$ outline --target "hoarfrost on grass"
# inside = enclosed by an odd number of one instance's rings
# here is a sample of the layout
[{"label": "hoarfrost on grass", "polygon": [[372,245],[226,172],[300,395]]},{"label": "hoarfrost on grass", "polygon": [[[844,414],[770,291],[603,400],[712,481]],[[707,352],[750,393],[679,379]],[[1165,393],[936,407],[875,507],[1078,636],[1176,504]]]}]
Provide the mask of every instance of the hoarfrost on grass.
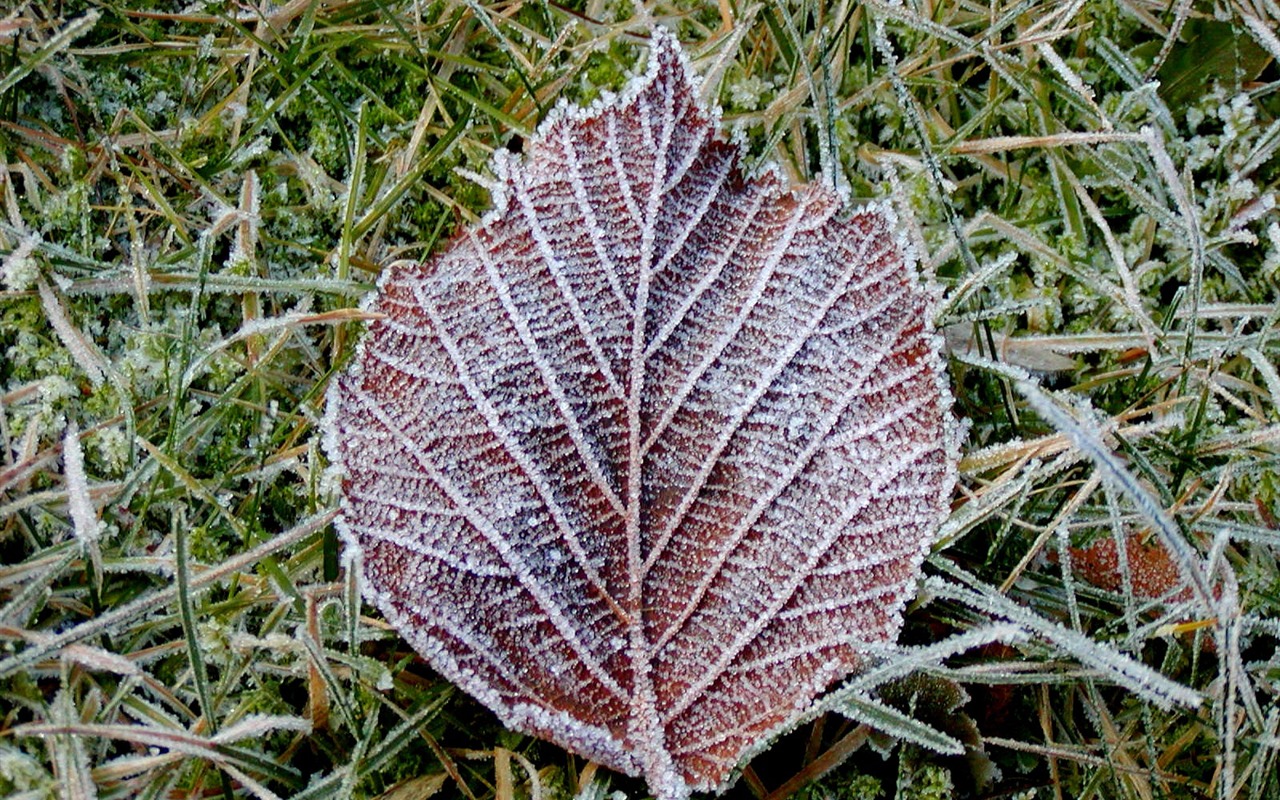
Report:
[{"label": "hoarfrost on grass", "polygon": [[74,535],[85,548],[92,548],[96,546],[99,538],[101,525],[91,499],[87,478],[85,472],[83,450],[81,446],[79,429],[74,420],[69,420],[65,429],[63,451],[64,472],[70,513],[72,519]]}]

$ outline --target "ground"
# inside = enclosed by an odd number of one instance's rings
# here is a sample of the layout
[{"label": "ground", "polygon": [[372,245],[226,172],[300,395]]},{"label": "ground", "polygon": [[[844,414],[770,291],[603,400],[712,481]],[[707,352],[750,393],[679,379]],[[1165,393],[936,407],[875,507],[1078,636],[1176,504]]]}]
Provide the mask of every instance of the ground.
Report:
[{"label": "ground", "polygon": [[[518,151],[557,102],[589,102],[641,70],[652,25],[674,30],[753,167],[775,162],[792,182],[829,181],[857,202],[892,201],[933,287],[961,432],[960,481],[893,660],[861,677],[818,719],[781,738],[746,767],[731,796],[958,798],[1277,797],[1280,667],[1278,274],[1280,270],[1280,43],[1274,4],[1082,0],[1073,4],[628,2],[569,3],[364,1],[187,4],[31,0],[0,15],[0,759],[0,793],[15,797],[279,797],[645,796],[645,787],[503,727],[481,706],[440,679],[362,600],[332,531],[337,492],[319,441],[326,386],[349,359],[365,321],[358,305],[388,263],[428,258],[489,206],[484,180],[496,149]],[[950,740],[966,744],[965,756],[938,755]]]}]

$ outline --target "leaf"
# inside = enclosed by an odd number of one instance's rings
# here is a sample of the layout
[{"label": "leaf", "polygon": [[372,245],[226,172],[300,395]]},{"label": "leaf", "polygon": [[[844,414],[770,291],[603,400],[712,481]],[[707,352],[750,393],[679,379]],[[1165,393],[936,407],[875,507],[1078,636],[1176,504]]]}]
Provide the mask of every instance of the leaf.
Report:
[{"label": "leaf", "polygon": [[504,152],[495,157],[494,209],[426,265],[390,266],[366,309],[376,314],[350,368],[331,387],[325,424],[327,452],[342,476],[341,535],[362,556],[366,595],[436,669],[494,710],[509,727],[544,737],[622,773],[642,775],[663,799],[724,786],[745,754],[798,717],[830,686],[861,667],[867,646],[895,638],[924,555],[948,506],[955,475],[947,393],[929,302],[899,244],[889,211],[877,206],[846,212],[840,195],[817,185],[791,190],[777,171],[744,175],[739,147],[724,140],[674,37],[656,30],[648,71],[619,95],[584,109],[560,107],[528,143],[524,159]]},{"label": "leaf", "polygon": [[1227,87],[1229,95],[1240,92],[1242,81],[1254,80],[1270,60],[1267,52],[1233,23],[1209,19],[1191,19],[1184,27],[1181,38],[1157,73],[1160,80],[1159,95],[1173,108],[1193,102],[1212,89],[1215,82]]},{"label": "leaf", "polygon": [[[1164,600],[1179,602],[1190,600],[1194,594],[1183,578],[1174,556],[1158,538],[1153,537],[1144,541],[1138,533],[1124,532],[1123,538],[1132,591],[1135,596],[1147,600]],[[1094,541],[1086,547],[1070,548],[1072,566],[1088,583],[1112,591],[1123,591],[1125,584],[1115,537],[1105,537]]]}]

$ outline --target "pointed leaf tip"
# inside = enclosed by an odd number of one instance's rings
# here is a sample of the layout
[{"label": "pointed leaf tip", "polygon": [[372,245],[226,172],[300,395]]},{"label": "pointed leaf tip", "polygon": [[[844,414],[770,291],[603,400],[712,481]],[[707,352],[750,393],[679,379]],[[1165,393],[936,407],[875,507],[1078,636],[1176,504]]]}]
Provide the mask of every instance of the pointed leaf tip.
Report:
[{"label": "pointed leaf tip", "polygon": [[860,668],[866,645],[895,638],[922,559],[946,510],[955,475],[938,338],[929,326],[929,303],[883,209],[845,211],[835,193],[814,185],[794,192],[773,172],[747,177],[737,147],[723,140],[713,110],[700,105],[683,52],[672,34],[659,30],[653,36],[653,66],[613,101],[557,118],[500,170],[505,200],[431,262],[389,273],[368,310],[376,314],[350,368],[332,385],[325,425],[327,452],[342,476],[340,533],[360,555],[367,596],[436,669],[497,712],[504,722],[628,774],[645,776],[654,792],[670,799],[723,786],[745,754],[806,710],[831,685]]}]

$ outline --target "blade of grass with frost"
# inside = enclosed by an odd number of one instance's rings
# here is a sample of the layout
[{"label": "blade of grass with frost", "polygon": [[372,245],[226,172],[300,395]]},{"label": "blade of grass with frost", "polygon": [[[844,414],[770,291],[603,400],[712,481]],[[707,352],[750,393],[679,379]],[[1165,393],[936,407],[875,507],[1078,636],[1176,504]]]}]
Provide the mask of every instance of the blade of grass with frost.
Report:
[{"label": "blade of grass with frost", "polygon": [[[185,272],[157,272],[148,276],[148,281],[153,291],[197,291],[213,294],[239,294],[249,290],[288,296],[319,294],[341,297],[356,297],[368,293],[373,287],[372,282],[342,281],[331,278],[267,278],[220,273],[203,275]],[[69,286],[65,293],[72,296],[90,295],[103,296],[133,292],[132,280],[119,276],[77,281]],[[191,251],[182,251],[189,255]]]},{"label": "blade of grass with frost", "polygon": [[[232,744],[218,739],[199,735],[183,729],[172,729],[137,723],[113,724],[85,723],[76,722],[30,723],[14,726],[11,730],[14,735],[66,737],[73,741],[81,741],[86,738],[98,738],[122,741],[150,748],[161,748],[208,760],[220,768],[229,766],[240,770],[251,771],[293,787],[300,786],[303,781],[301,773],[295,768],[280,764],[250,748]],[[297,718],[275,717],[271,725],[271,730],[302,731],[298,724],[306,722]],[[291,724],[283,721],[289,719],[297,720]]]},{"label": "blade of grass with frost", "polygon": [[1164,34],[1164,39],[1160,51],[1147,70],[1146,77],[1148,81],[1154,79],[1177,43],[1179,42],[1183,28],[1190,16],[1193,5],[1193,0],[1175,0],[1175,3],[1170,3],[1174,11],[1174,17],[1168,29]]},{"label": "blade of grass with frost", "polygon": [[[191,532],[183,513],[179,511],[173,514],[171,531],[175,544],[176,585],[179,614],[190,668],[200,706],[200,713],[206,728],[211,734],[217,734],[219,729],[217,710],[213,702],[208,673],[204,659],[194,613],[190,583],[191,560],[189,539]],[[218,776],[225,796],[231,796],[231,783],[227,772],[221,769]]]},{"label": "blade of grass with frost", "polygon": [[[1264,717],[1253,681],[1249,679],[1248,671],[1242,657],[1242,646],[1241,642],[1244,626],[1241,616],[1237,615],[1229,621],[1221,637],[1225,646],[1221,646],[1220,651],[1221,673],[1227,675],[1235,685],[1235,692],[1240,698],[1243,706],[1253,725],[1259,730],[1265,727]],[[1239,607],[1238,588],[1232,581],[1224,591],[1224,595],[1230,595],[1231,604]]]},{"label": "blade of grass with frost", "polygon": [[308,633],[299,637],[310,657],[313,665],[321,675],[327,690],[331,697],[335,698],[339,712],[349,730],[356,730],[358,726],[352,702],[333,673],[329,665],[329,660],[321,644]]},{"label": "blade of grass with frost", "polygon": [[925,590],[935,595],[953,600],[982,613],[1002,618],[1021,626],[1085,664],[1095,668],[1115,682],[1162,708],[1167,709],[1176,704],[1191,707],[1199,706],[1203,699],[1200,694],[1117,651],[1084,635],[1042,617],[988,587],[976,578],[956,566],[935,559],[935,565],[941,566],[961,583],[934,576],[925,580]]},{"label": "blade of grass with frost", "polygon": [[[1072,171],[1061,149],[1048,149],[1043,151],[1052,190],[1049,194],[1053,197],[1057,205],[1060,223],[1064,229],[1064,234],[1072,241],[1088,241],[1088,236],[1084,223],[1084,217],[1077,197],[1066,188]],[[1052,114],[1041,105],[1032,105],[1030,111],[1039,133],[1048,137],[1054,124]],[[1094,281],[1102,282],[1098,275],[1078,267],[1069,259],[1065,259],[1072,269],[1072,274],[1083,275],[1082,282],[1091,287]]]},{"label": "blade of grass with frost", "polygon": [[74,420],[69,420],[64,434],[63,459],[65,482],[69,509],[73,524],[73,531],[77,540],[88,555],[94,570],[94,581],[98,591],[102,589],[102,559],[99,541],[101,526],[92,502],[84,467],[84,460],[78,426]]},{"label": "blade of grass with frost", "polygon": [[[221,768],[226,776],[233,778],[253,796],[263,800],[281,800],[281,798],[266,787],[256,781],[252,777],[229,764],[222,764]],[[229,789],[226,794],[229,795]],[[230,786],[228,779],[228,787]]]},{"label": "blade of grass with frost", "polygon": [[367,131],[370,124],[368,116],[368,103],[361,103],[359,107],[354,150],[351,161],[342,221],[342,226],[339,237],[334,276],[337,280],[346,281],[350,276],[350,256],[355,237],[354,232],[356,209],[362,199],[364,188],[364,175],[367,165]]},{"label": "blade of grass with frost", "polygon": [[1175,200],[1187,238],[1185,242],[1190,251],[1190,279],[1187,284],[1191,302],[1191,320],[1186,329],[1186,343],[1183,357],[1190,359],[1193,352],[1198,323],[1198,309],[1203,293],[1202,289],[1205,260],[1205,248],[1201,222],[1192,198],[1164,144],[1164,139],[1154,126],[1144,126],[1141,131],[1157,171]]},{"label": "blade of grass with frost", "polygon": [[[878,17],[874,20],[873,37],[877,48],[886,63],[888,74],[904,116],[908,121],[919,144],[927,170],[943,209],[956,246],[968,273],[976,274],[981,272],[981,268],[968,243],[968,239],[963,233],[960,222],[960,216],[946,187],[948,182],[929,136],[923,119],[899,71],[900,66],[896,51],[885,33],[884,21]],[[899,12],[891,6],[881,6],[876,2],[876,10],[894,17]]]},{"label": "blade of grass with frost", "polygon": [[351,241],[358,240],[374,226],[385,219],[392,207],[412,188],[418,185],[427,171],[436,166],[438,160],[446,155],[471,122],[471,109],[468,105],[458,116],[453,124],[433,145],[427,152],[415,160],[414,164],[389,190],[382,192],[360,219],[352,225],[350,236]]},{"label": "blade of grass with frost", "polygon": [[[940,329],[947,325],[951,317],[960,307],[1016,263],[1018,254],[1011,252],[999,255],[979,271],[966,275],[961,283],[949,292],[938,306],[933,316],[933,323]],[[930,263],[930,270],[935,273],[939,264],[935,258]]]},{"label": "blade of grass with frost", "polygon": [[[261,219],[261,203],[256,172],[248,170],[243,178],[232,249],[229,259],[230,264],[244,267],[251,276],[266,274],[258,255]],[[247,291],[241,297],[241,318],[245,325],[256,323],[263,314],[261,292]],[[245,342],[245,353],[250,366],[258,364],[262,347],[261,337],[251,336]]]},{"label": "blade of grass with frost", "polygon": [[1070,544],[1069,534],[1065,526],[1060,525],[1055,528],[1054,533],[1057,539],[1059,561],[1061,569],[1064,590],[1067,600],[1068,609],[1073,629],[1077,631],[1083,631],[1080,610],[1076,591]]},{"label": "blade of grass with frost", "polygon": [[[1023,507],[1030,498],[1033,488],[1031,482],[1025,482],[1020,490],[1011,500],[988,543],[986,559],[988,563],[994,563],[997,556],[1014,527],[1015,522],[1022,519]],[[1026,463],[1025,470],[1031,473],[1039,472],[1042,465],[1040,459],[1033,458]]]},{"label": "blade of grass with frost", "polygon": [[[8,602],[0,610],[0,625],[9,625],[17,629],[21,629],[34,608],[48,597],[48,589],[71,563],[80,555],[77,549],[69,545],[44,556],[45,564],[33,564],[29,561],[21,566],[30,571],[26,578],[24,587],[12,595]],[[23,581],[12,580],[7,577],[0,583],[6,590],[12,591],[11,587]]]},{"label": "blade of grass with frost", "polygon": [[343,586],[343,597],[345,606],[347,627],[348,653],[353,656],[359,654],[361,638],[361,628],[359,619],[362,599],[360,586],[361,564],[361,554],[345,548],[341,557],[345,571]]},{"label": "blade of grass with frost", "polygon": [[188,389],[218,354],[238,342],[255,337],[263,337],[267,332],[279,330],[281,340],[275,346],[282,344],[298,328],[311,324],[336,325],[351,321],[365,321],[383,318],[384,315],[352,308],[319,313],[288,313],[277,316],[246,320],[235,333],[205,347],[200,357],[192,362],[182,377],[181,385]]},{"label": "blade of grass with frost", "polygon": [[[858,697],[867,702],[866,694],[884,684],[919,671],[936,671],[945,659],[994,642],[1013,644],[1027,640],[1030,634],[1015,624],[1002,621],[954,635],[928,646],[903,648],[896,645],[869,648],[869,652],[878,662],[813,704],[809,710],[793,720],[793,727],[797,727],[831,711],[895,734],[860,716],[856,708],[846,708],[847,703],[859,704]],[[913,735],[937,740],[937,737],[950,738],[909,717]],[[768,743],[763,742],[748,753],[745,761],[767,748]]]},{"label": "blade of grass with frost", "polygon": [[[1101,479],[1095,470],[1084,483],[1075,491],[1050,522],[1042,527],[1042,531],[1000,585],[998,590],[1003,594],[1007,593],[1041,552],[1050,537],[1061,528],[1064,532],[1067,523],[1076,513],[1080,507],[1096,490],[1101,484]],[[1061,456],[1058,461],[1066,461]]]},{"label": "blade of grass with frost", "polygon": [[[70,688],[63,686],[54,698],[51,716],[58,724],[49,727],[62,730],[51,730],[55,735],[50,737],[50,748],[53,752],[55,771],[61,787],[61,797],[67,800],[97,800],[97,786],[92,777],[88,756],[82,739],[65,729],[79,724],[80,717]],[[21,725],[10,730],[16,735],[20,735]]]},{"label": "blade of grass with frost", "polygon": [[1280,531],[1260,525],[1251,525],[1230,520],[1219,520],[1203,518],[1196,523],[1199,527],[1216,535],[1227,535],[1232,542],[1245,542],[1272,547],[1280,546]]},{"label": "blade of grass with frost", "polygon": [[474,18],[484,26],[499,44],[499,49],[506,57],[511,70],[515,72],[537,111],[537,122],[541,122],[546,117],[546,109],[530,80],[527,73],[532,69],[532,65],[501,31],[490,17],[490,12],[474,0],[463,0],[472,11]]},{"label": "blade of grass with frost", "polygon": [[846,697],[834,710],[854,721],[866,724],[901,741],[910,742],[943,755],[959,755],[965,752],[964,745],[957,740],[898,710],[862,694],[855,693]]},{"label": "blade of grass with frost", "polygon": [[716,93],[720,90],[724,74],[737,57],[743,41],[753,25],[757,16],[764,7],[762,3],[756,3],[744,8],[740,8],[736,14],[733,28],[727,35],[719,38],[714,46],[718,51],[712,63],[702,71],[703,82],[699,90],[699,97],[702,103],[709,104],[716,102]]},{"label": "blade of grass with frost", "polygon": [[1055,428],[1069,437],[1075,445],[1097,465],[1106,479],[1127,496],[1150,522],[1162,542],[1175,557],[1176,562],[1204,608],[1217,612],[1217,604],[1213,599],[1207,579],[1200,569],[1199,557],[1186,541],[1177,525],[1160,505],[1125,468],[1102,440],[1103,430],[1090,430],[1081,422],[1064,410],[1033,382],[1023,380],[1014,384],[1039,414]]},{"label": "blade of grass with frost", "polygon": [[1276,372],[1276,367],[1255,347],[1244,347],[1239,354],[1245,357],[1257,372],[1271,397],[1271,408],[1280,408],[1280,372]]},{"label": "blade of grass with frost", "polygon": [[[91,30],[101,17],[101,12],[93,10],[72,21],[56,34],[42,47],[8,73],[0,82],[0,97],[3,96],[23,79],[48,61],[59,52],[69,47],[71,43]],[[16,52],[19,42],[15,39],[12,45]]]},{"label": "blade of grass with frost", "polygon": [[186,387],[181,385],[181,379],[192,362],[195,348],[197,322],[201,319],[204,302],[204,278],[210,274],[214,247],[214,237],[205,231],[197,238],[194,258],[197,262],[200,279],[189,299],[186,315],[181,318],[178,339],[178,352],[176,369],[172,369],[168,376],[168,411],[170,423],[167,431],[164,450],[168,452],[176,452],[179,430],[187,421]]},{"label": "blade of grass with frost", "polygon": [[1143,307],[1133,276],[1122,248],[1101,211],[1075,173],[1069,171],[1067,175],[1072,188],[1085,211],[1097,229],[1101,232],[1113,265],[1120,278],[1120,293],[1125,307],[1148,339],[1147,347],[1153,352],[1162,337],[1159,328],[1151,319]]},{"label": "blade of grass with frost", "polygon": [[[249,534],[244,522],[230,509],[220,502],[214,493],[189,472],[173,457],[139,435],[137,442],[151,457],[193,495],[203,500],[220,515],[242,541],[249,541]],[[187,386],[180,384],[184,390]]]},{"label": "blade of grass with frost", "polygon": [[1237,172],[1241,175],[1248,175],[1256,171],[1273,158],[1280,147],[1280,118],[1271,124],[1264,135],[1260,137],[1255,147],[1243,164],[1238,167]]},{"label": "blade of grass with frost", "polygon": [[228,743],[250,738],[258,738],[270,732],[283,730],[310,734],[312,727],[311,722],[296,716],[284,715],[272,715],[256,713],[248,716],[225,728],[218,734],[211,737],[212,741],[219,743]]},{"label": "blade of grass with frost", "polygon": [[[41,276],[37,281],[38,292],[48,321],[74,361],[84,371],[93,387],[100,387],[104,381],[109,382],[121,398],[132,398],[132,393],[120,374],[92,340],[88,338],[71,322],[58,295]],[[123,401],[121,407],[128,431],[133,432],[136,428],[134,402]],[[127,460],[131,463],[133,459],[133,451],[131,443]]]},{"label": "blade of grass with frost", "polygon": [[[0,679],[31,668],[43,658],[72,643],[116,629],[118,625],[173,602],[178,590],[173,586],[153,592],[54,635],[43,641],[30,645],[20,653],[0,661]],[[191,577],[189,586],[192,592],[203,590],[223,579],[283,550],[316,533],[332,522],[337,515],[337,509],[329,509],[305,520],[300,524],[260,545]]]},{"label": "blade of grass with frost", "polygon": [[61,658],[65,661],[73,662],[93,671],[109,672],[128,677],[139,677],[144,674],[141,668],[133,661],[121,655],[93,646],[78,644],[73,644],[64,648],[60,653]]},{"label": "blade of grass with frost", "polygon": [[1030,373],[1019,366],[989,359],[985,357],[961,352],[954,352],[949,355],[961,362],[994,374],[1000,378],[1011,381],[1031,381]]},{"label": "blade of grass with frost", "polygon": [[843,701],[845,696],[870,691],[882,685],[915,672],[938,668],[948,658],[994,643],[1016,644],[1028,640],[1031,636],[1027,628],[1012,622],[996,622],[953,635],[933,644],[916,647],[892,647],[880,648],[871,654],[881,656],[880,662],[852,679],[821,703],[822,710],[834,707]]},{"label": "blade of grass with frost", "polygon": [[40,299],[48,321],[75,362],[87,376],[94,387],[98,387],[103,383],[107,370],[105,359],[98,351],[95,345],[82,334],[69,319],[65,309],[52,289],[41,276],[37,283]]},{"label": "blade of grass with frost", "polygon": [[1022,494],[1031,483],[1030,476],[1023,474],[1016,478],[985,492],[978,498],[966,503],[949,517],[940,530],[934,548],[934,552],[941,552],[951,546],[961,537],[1004,508],[1006,504]]},{"label": "blade of grass with frost", "polygon": [[1086,85],[1080,75],[1064,62],[1048,41],[1041,40],[1035,43],[1036,50],[1063,82],[1092,113],[1103,129],[1109,131],[1113,127],[1111,121],[1096,103],[1094,89],[1090,86]]},{"label": "blade of grass with frost", "polygon": [[[131,274],[132,285],[138,317],[144,328],[151,326],[150,293],[150,276],[152,265],[152,257],[149,253],[141,231],[138,226],[135,211],[131,205],[126,205],[123,212],[129,231],[129,270]],[[120,191],[123,196],[127,184],[121,179]]]},{"label": "blade of grass with frost", "polygon": [[804,53],[804,42],[790,13],[782,9],[779,14],[795,49],[796,59],[813,104],[816,117],[813,121],[815,125],[819,151],[819,168],[827,185],[835,192],[841,192],[843,184],[834,142],[835,134],[834,103],[831,93],[829,70],[829,58],[822,31],[818,31],[814,49],[820,60],[821,81],[816,77]]},{"label": "blade of grass with frost", "polygon": [[[371,745],[377,730],[377,715],[373,714],[368,717],[363,731],[357,736],[355,744],[351,749],[351,764],[358,764],[365,761],[367,751]],[[337,797],[343,798],[352,797],[360,773],[353,769],[343,771]]]},{"label": "blade of grass with frost", "polygon": [[[438,715],[455,693],[452,686],[442,686],[437,697],[407,716],[380,741],[369,748],[367,754],[355,769],[359,779],[378,773],[385,768],[401,753],[413,746],[417,738],[423,738],[462,792],[470,800],[476,800],[475,796],[463,779],[452,759],[445,751],[441,750],[425,726]],[[314,788],[321,790],[328,784],[340,782],[334,775],[317,783]],[[306,792],[297,796],[294,800],[310,800],[311,786]]]},{"label": "blade of grass with frost", "polygon": [[[1095,748],[1085,745],[1075,745],[1059,743],[1048,745],[1038,745],[1027,742],[996,736],[984,736],[983,741],[988,744],[1013,750],[1106,769],[1109,773],[1098,773],[1097,780],[1105,777],[1112,773],[1150,777],[1153,773],[1148,767],[1117,763],[1109,756],[1110,751],[1105,751],[1103,756],[1097,755]],[[1113,789],[1121,793],[1115,796],[1128,796],[1119,785],[1113,782]],[[1105,793],[1096,793],[1092,796],[1108,797]]]},{"label": "blade of grass with frost", "polygon": [[[1008,55],[986,46],[986,31],[978,42],[955,30],[922,15],[915,9],[906,5],[882,0],[869,0],[863,5],[884,18],[875,20],[878,29],[875,34],[880,38],[876,45],[888,44],[888,40],[883,37],[884,19],[895,20],[916,32],[949,43],[965,54],[983,60],[994,72],[1007,81],[1025,97],[1034,97],[1035,91],[1010,70],[1025,66]],[[1015,4],[1003,18],[1002,23],[1011,23],[1016,17],[1013,13],[1022,6]],[[896,73],[896,55],[892,62]],[[999,24],[991,32],[998,32]]]},{"label": "blade of grass with frost", "polygon": [[1239,452],[1243,450],[1258,448],[1280,441],[1280,425],[1270,425],[1263,428],[1238,434],[1232,434],[1215,437],[1199,446],[1195,452],[1201,455],[1229,453]]},{"label": "blade of grass with frost", "polygon": [[1112,485],[1108,482],[1104,482],[1104,496],[1109,513],[1107,519],[1112,541],[1116,549],[1117,568],[1120,574],[1121,581],[1124,621],[1129,633],[1126,646],[1132,646],[1135,642],[1135,633],[1138,628],[1137,613],[1134,600],[1135,596],[1133,570],[1129,560],[1128,535],[1122,523],[1123,516]]}]

